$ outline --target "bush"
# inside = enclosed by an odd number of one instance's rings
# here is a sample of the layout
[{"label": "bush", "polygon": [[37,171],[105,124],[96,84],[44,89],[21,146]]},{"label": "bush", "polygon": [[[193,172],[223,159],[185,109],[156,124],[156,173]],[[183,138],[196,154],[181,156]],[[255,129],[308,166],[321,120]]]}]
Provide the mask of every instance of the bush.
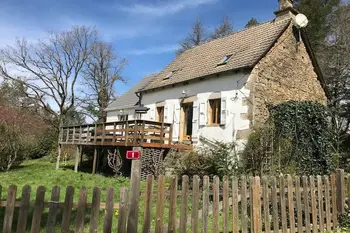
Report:
[{"label": "bush", "polygon": [[243,153],[243,166],[244,170],[255,175],[261,175],[265,173],[272,175],[283,173],[288,173],[302,175],[317,175],[328,174],[338,165],[339,155],[334,153],[332,147],[332,141],[333,135],[328,121],[329,117],[326,107],[319,103],[308,101],[290,101],[278,105],[269,107],[270,117],[265,126],[257,129],[251,134],[246,147]]},{"label": "bush", "polygon": [[49,128],[49,129],[44,130],[37,138],[35,142],[28,148],[28,152],[27,153],[29,158],[33,159],[42,158],[42,157],[47,155],[53,150],[55,150],[57,154],[57,140],[58,136],[57,132],[53,129]]},{"label": "bush", "polygon": [[173,167],[178,175],[187,175],[192,178],[195,175],[202,177],[206,175],[211,176],[217,176],[222,177],[226,175],[230,176],[235,174],[237,170],[237,161],[238,161],[234,143],[225,143],[216,141],[216,146],[202,146],[191,152],[173,153],[166,158],[167,166]]}]

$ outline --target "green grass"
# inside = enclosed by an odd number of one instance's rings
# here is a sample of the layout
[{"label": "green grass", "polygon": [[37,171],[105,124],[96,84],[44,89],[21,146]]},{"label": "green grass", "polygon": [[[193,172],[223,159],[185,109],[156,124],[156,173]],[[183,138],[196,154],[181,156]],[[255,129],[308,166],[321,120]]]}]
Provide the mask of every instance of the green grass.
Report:
[{"label": "green grass", "polygon": [[[31,200],[35,200],[35,192],[38,186],[42,185],[46,187],[45,200],[50,200],[51,191],[54,186],[61,186],[60,201],[64,202],[65,191],[66,187],[72,185],[75,189],[74,198],[74,202],[78,202],[79,190],[82,187],[86,187],[88,191],[88,200],[91,204],[93,187],[97,187],[101,188],[101,202],[105,202],[106,196],[106,190],[110,187],[114,188],[115,192],[115,203],[119,203],[119,195],[121,187],[129,187],[131,181],[127,178],[121,178],[105,177],[101,175],[93,175],[86,173],[79,172],[77,173],[72,170],[71,164],[58,170],[55,170],[55,164],[49,162],[37,160],[33,160],[24,163],[19,167],[7,172],[0,172],[0,184],[3,188],[1,199],[6,201],[7,195],[7,187],[13,185],[17,185],[17,199],[21,198],[21,190],[24,185],[30,185],[32,189],[31,196]],[[155,181],[153,190],[152,207],[152,229],[154,229],[156,221],[155,216],[156,216],[157,186]],[[143,195],[140,197],[138,227],[141,233],[144,214],[144,200]],[[165,197],[165,206],[163,218],[163,224],[168,223],[169,205],[169,197],[168,192]],[[48,209],[45,209],[42,218],[41,225],[42,231],[45,231]],[[88,232],[89,228],[90,211],[86,209],[85,222],[85,232]],[[71,221],[71,232],[75,232],[75,224],[76,210],[73,210]],[[104,210],[101,210],[99,220],[99,232],[103,230]],[[177,197],[177,210],[176,214],[178,220],[180,217],[181,198]],[[59,211],[56,223],[56,232],[60,232],[61,215]],[[3,218],[5,208],[0,208],[0,231],[2,230]],[[13,230],[15,230],[17,222],[18,208],[16,208],[14,219]],[[28,218],[27,229],[29,233],[32,215],[32,208]],[[116,232],[117,224],[117,215],[113,219],[113,227],[112,232]],[[188,211],[187,215],[191,215],[191,204],[192,200],[190,195],[188,201]],[[212,230],[213,219],[211,214],[209,217],[209,229]],[[141,180],[141,193],[145,193],[145,182]],[[220,229],[222,229],[223,217],[221,214],[219,220]],[[167,178],[165,191],[167,192],[169,184],[169,180]],[[191,232],[191,224],[187,226],[188,232]],[[200,219],[198,226],[200,230],[202,222]],[[200,200],[200,209],[202,204]],[[233,219],[230,215],[230,221]],[[229,224],[231,229],[232,223]]]},{"label": "green grass", "polygon": [[[50,200],[52,187],[58,186],[61,188],[60,197],[60,202],[64,201],[66,187],[71,186],[75,187],[74,198],[74,202],[78,202],[79,194],[79,189],[86,186],[88,193],[88,202],[91,204],[93,188],[98,187],[101,189],[101,202],[105,202],[107,189],[111,187],[115,189],[115,203],[119,202],[120,188],[125,187],[130,188],[130,178],[123,178],[107,177],[100,175],[93,175],[80,172],[76,173],[72,169],[71,163],[68,162],[67,167],[62,167],[58,170],[55,170],[55,164],[46,161],[32,160],[24,163],[19,167],[7,172],[0,172],[0,185],[2,188],[1,200],[7,200],[7,188],[11,185],[17,185],[17,200],[20,200],[22,187],[26,185],[31,185],[31,200],[34,201],[36,189],[41,185],[46,186],[45,201]],[[144,213],[144,200],[143,195],[140,197],[139,214],[139,230],[142,230],[142,225]],[[152,206],[152,227],[154,228],[155,224],[156,206],[156,197],[154,194]],[[42,217],[41,226],[43,230],[45,229],[48,211],[46,208]],[[85,230],[88,231],[89,227],[90,212],[87,208],[85,219]],[[99,232],[103,229],[104,211],[101,209],[99,223]],[[75,226],[75,218],[76,210],[73,210],[71,221],[71,232],[74,232]],[[0,229],[2,229],[3,219],[5,208],[0,207]],[[164,214],[164,222],[168,221],[168,202],[166,200]],[[56,223],[57,232],[60,232],[60,227],[61,217],[59,213]],[[32,208],[28,218],[27,228],[29,232],[30,229],[32,214]],[[18,208],[16,207],[14,219],[13,229],[16,229],[16,224]],[[116,232],[117,224],[117,215],[113,220],[113,232]],[[145,182],[141,180],[141,193],[145,193]],[[153,192],[156,194],[157,186],[155,181]],[[166,187],[169,187],[169,180],[166,180]],[[179,218],[180,215],[178,210],[177,217]],[[177,205],[180,206],[180,200]]]}]

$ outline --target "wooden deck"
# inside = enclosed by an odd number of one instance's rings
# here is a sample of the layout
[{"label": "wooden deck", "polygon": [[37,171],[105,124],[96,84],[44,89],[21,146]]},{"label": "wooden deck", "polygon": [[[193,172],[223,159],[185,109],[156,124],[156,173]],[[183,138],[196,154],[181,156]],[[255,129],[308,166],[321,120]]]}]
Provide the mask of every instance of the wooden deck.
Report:
[{"label": "wooden deck", "polygon": [[103,123],[61,127],[60,144],[100,146],[123,146],[128,147],[133,146],[137,146],[153,148],[168,148],[191,149],[191,145],[172,144],[172,124],[161,122],[142,120],[133,120],[129,121],[109,122]]}]

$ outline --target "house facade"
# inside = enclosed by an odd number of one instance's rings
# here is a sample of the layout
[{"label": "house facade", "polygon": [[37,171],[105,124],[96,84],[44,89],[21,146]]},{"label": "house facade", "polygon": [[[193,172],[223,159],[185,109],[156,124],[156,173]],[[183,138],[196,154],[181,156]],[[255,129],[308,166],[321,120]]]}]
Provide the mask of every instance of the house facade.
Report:
[{"label": "house facade", "polygon": [[172,142],[189,143],[194,145],[209,144],[218,141],[230,142],[234,141],[243,146],[247,139],[253,127],[263,123],[268,117],[267,105],[272,104],[277,104],[290,100],[311,100],[326,104],[327,98],[327,93],[322,76],[305,33],[302,29],[295,28],[293,17],[299,13],[293,9],[291,0],[279,0],[279,10],[275,12],[276,18],[271,21],[234,33],[224,38],[213,40],[193,48],[176,57],[171,63],[160,72],[144,79],[122,97],[134,98],[128,105],[122,106],[123,101],[117,99],[107,110],[107,121],[121,120],[117,117],[127,113],[129,119],[134,119],[134,107],[138,99],[134,92],[142,96],[142,104],[150,109],[142,118],[148,120],[173,123]]}]

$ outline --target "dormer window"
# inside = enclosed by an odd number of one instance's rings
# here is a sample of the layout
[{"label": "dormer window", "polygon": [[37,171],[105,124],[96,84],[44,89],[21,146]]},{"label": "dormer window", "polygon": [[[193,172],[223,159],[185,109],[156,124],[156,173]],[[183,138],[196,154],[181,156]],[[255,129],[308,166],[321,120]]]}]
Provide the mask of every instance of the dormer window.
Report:
[{"label": "dormer window", "polygon": [[227,64],[227,63],[229,60],[233,55],[234,54],[231,54],[226,56],[216,65],[219,66],[223,65]]},{"label": "dormer window", "polygon": [[175,74],[176,70],[169,72],[166,76],[166,77],[162,79],[164,80],[168,80],[169,79]]}]

